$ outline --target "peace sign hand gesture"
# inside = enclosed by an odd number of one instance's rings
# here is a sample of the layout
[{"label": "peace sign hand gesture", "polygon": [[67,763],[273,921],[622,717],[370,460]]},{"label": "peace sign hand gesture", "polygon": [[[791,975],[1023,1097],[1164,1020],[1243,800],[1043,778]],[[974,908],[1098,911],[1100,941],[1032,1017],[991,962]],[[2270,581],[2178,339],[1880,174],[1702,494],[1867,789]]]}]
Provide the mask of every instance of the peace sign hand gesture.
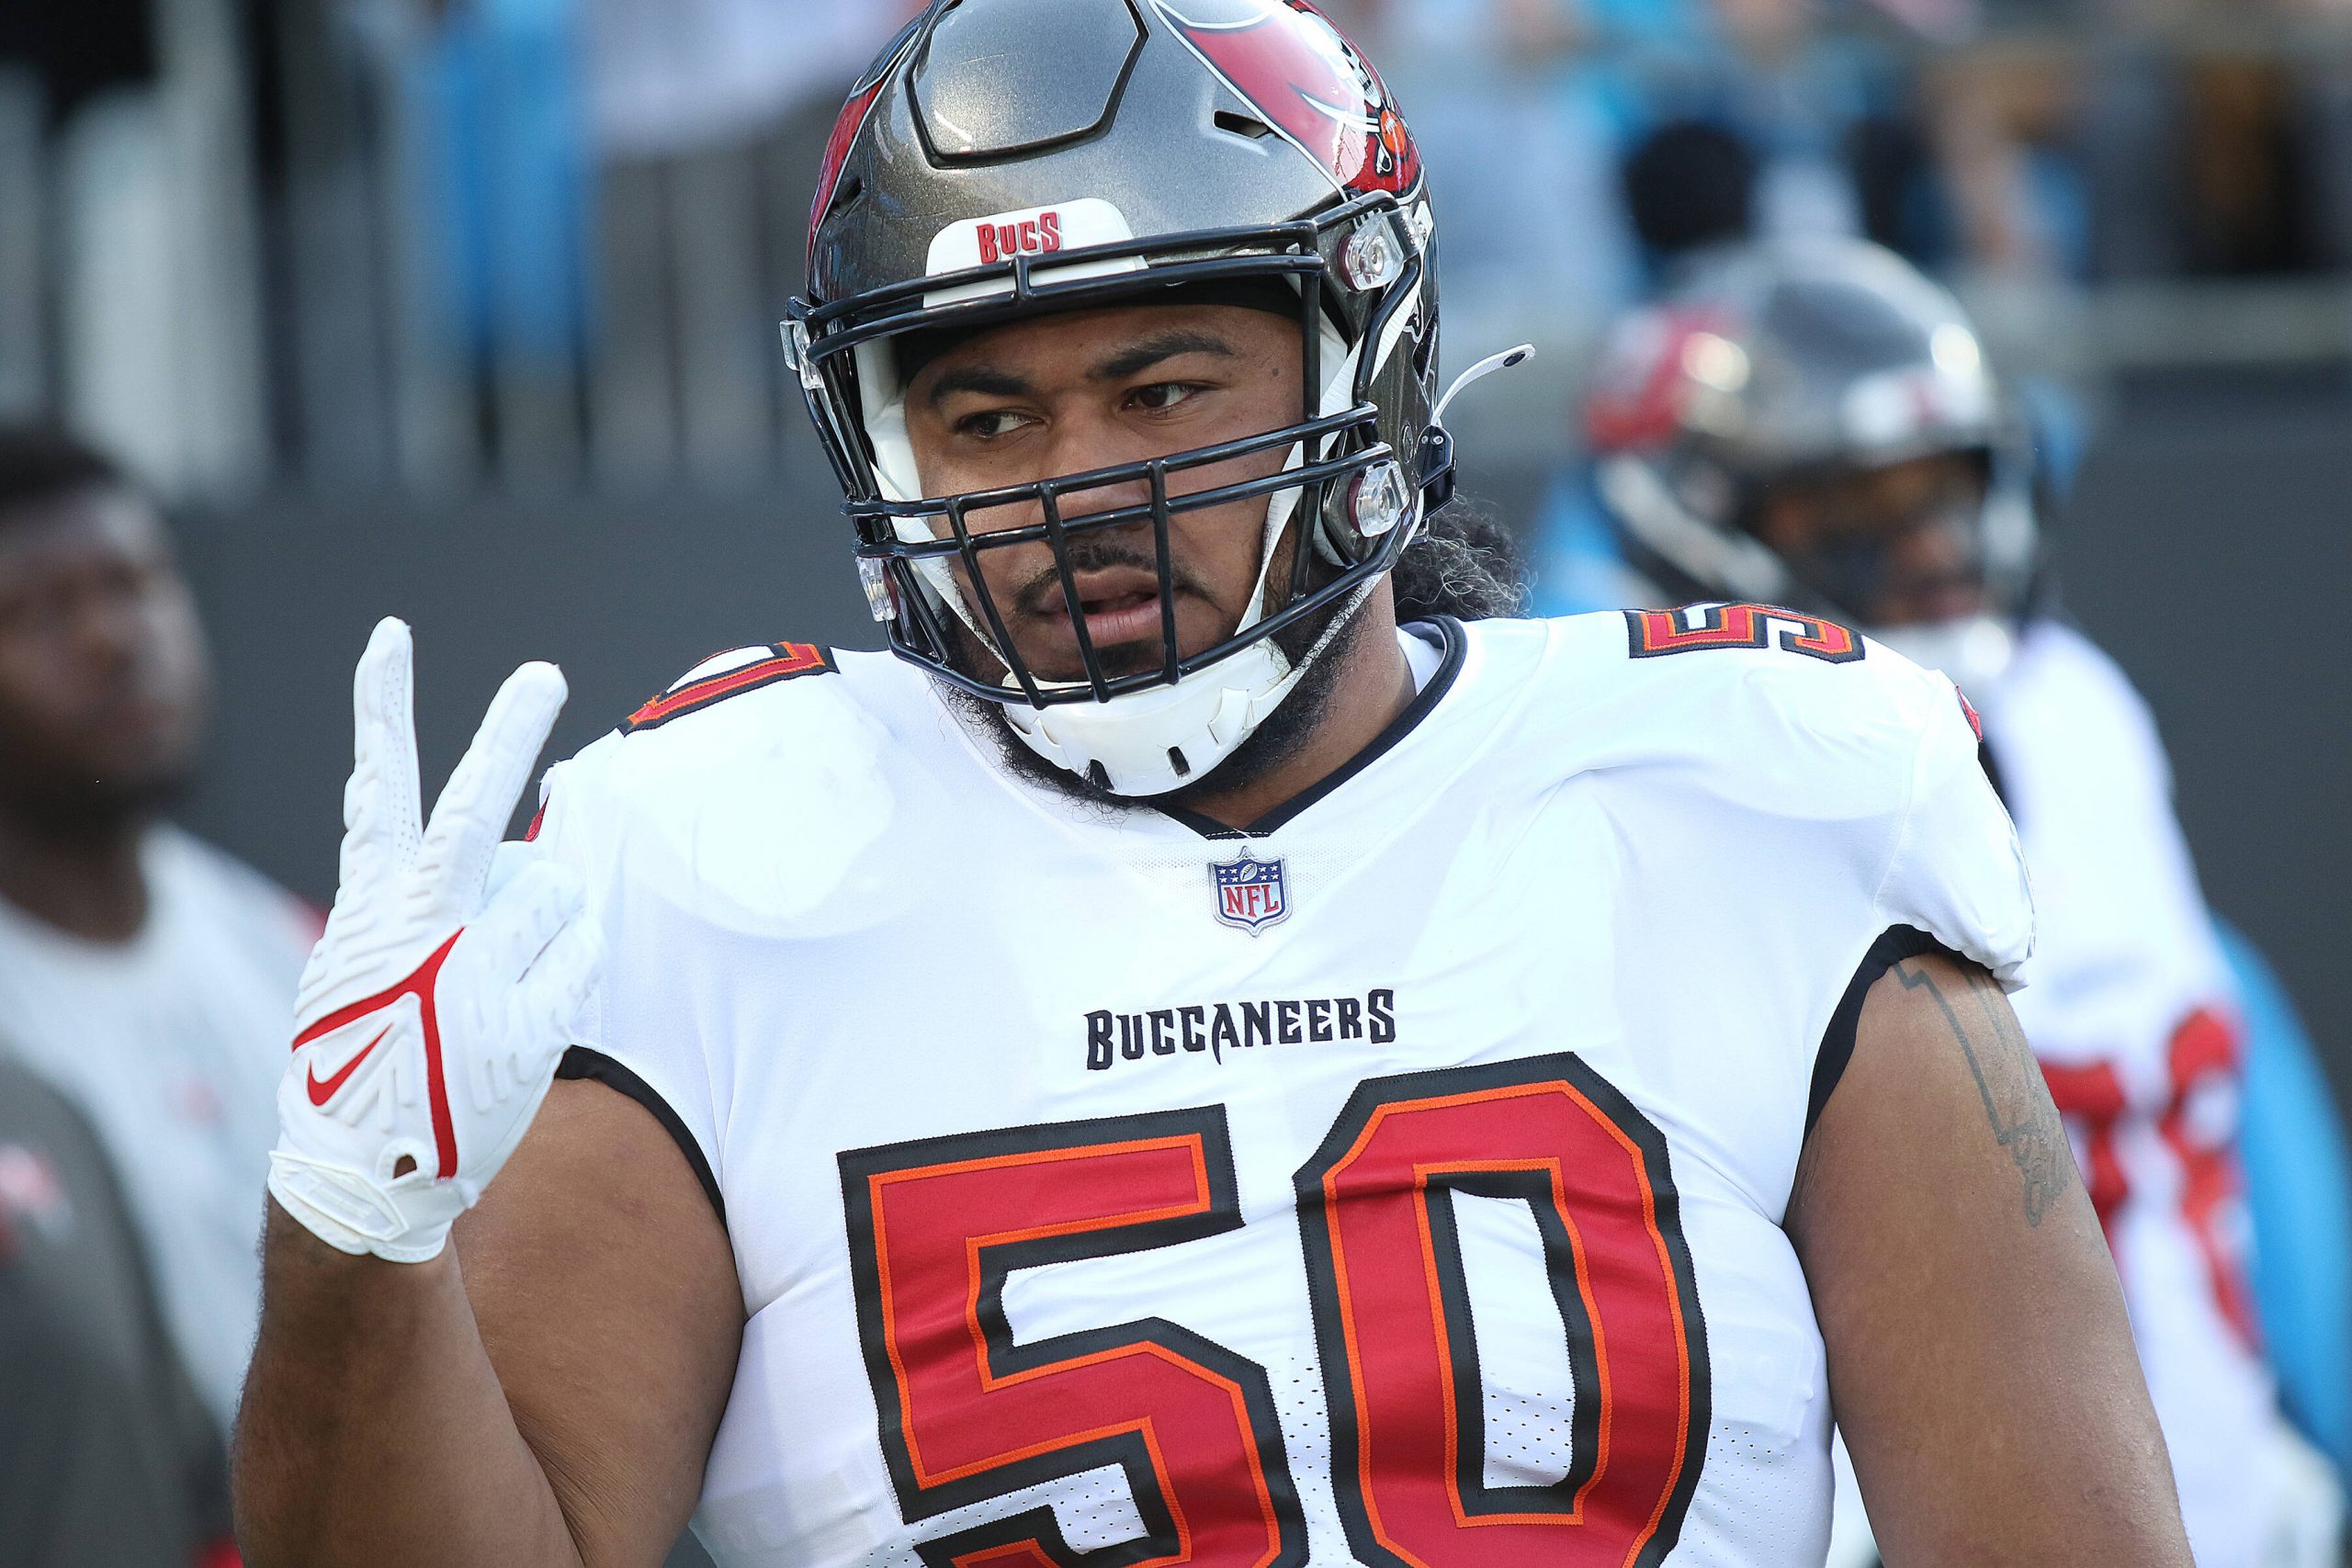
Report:
[{"label": "peace sign hand gesture", "polygon": [[574,872],[536,856],[492,888],[501,834],[567,693],[560,672],[546,662],[525,663],[505,681],[430,816],[422,818],[412,712],[413,655],[409,627],[390,617],[378,624],[356,670],[355,769],[346,786],[340,886],[327,927],[301,977],[292,1061],[279,1089],[280,1133],[268,1188],[291,1215],[333,1247],[410,1263],[438,1255],[457,1215],[472,1205],[528,1129],[600,965],[601,938]]}]

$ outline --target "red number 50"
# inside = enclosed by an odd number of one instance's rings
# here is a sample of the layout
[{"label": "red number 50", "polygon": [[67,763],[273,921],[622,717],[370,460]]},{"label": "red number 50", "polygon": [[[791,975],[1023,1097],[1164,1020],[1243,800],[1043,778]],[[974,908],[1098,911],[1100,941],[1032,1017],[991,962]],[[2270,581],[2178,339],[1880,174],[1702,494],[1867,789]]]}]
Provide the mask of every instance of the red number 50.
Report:
[{"label": "red number 50", "polygon": [[[1331,1406],[1334,1483],[1353,1552],[1361,1562],[1399,1568],[1592,1568],[1656,1563],[1674,1544],[1703,1459],[1709,1382],[1703,1329],[1662,1135],[1632,1104],[1572,1055],[1375,1079],[1361,1086],[1296,1181],[1318,1343]],[[1574,1379],[1570,1473],[1550,1486],[1485,1486],[1482,1406],[1476,1348],[1451,1198],[1455,1192],[1525,1201],[1536,1219]]]},{"label": "red number 50", "polygon": [[[1662,1137],[1638,1111],[1572,1055],[1367,1080],[1296,1179],[1319,1356],[1331,1404],[1334,1486],[1353,1553],[1390,1568],[1603,1568],[1654,1565],[1673,1547],[1703,1459],[1709,1384],[1703,1328]],[[859,1325],[887,1465],[909,1522],[1109,1463],[1125,1470],[1146,1534],[1110,1549],[1074,1551],[1043,1506],[933,1539],[917,1550],[932,1568],[1291,1568],[1306,1561],[1306,1535],[1264,1368],[1159,1317],[1015,1345],[1001,1303],[1007,1275],[1039,1264],[1170,1246],[1241,1224],[1222,1107],[975,1134],[842,1155]],[[1479,1368],[1452,1204],[1456,1191],[1526,1201],[1535,1217],[1574,1379],[1570,1473],[1550,1486],[1485,1486]]]}]

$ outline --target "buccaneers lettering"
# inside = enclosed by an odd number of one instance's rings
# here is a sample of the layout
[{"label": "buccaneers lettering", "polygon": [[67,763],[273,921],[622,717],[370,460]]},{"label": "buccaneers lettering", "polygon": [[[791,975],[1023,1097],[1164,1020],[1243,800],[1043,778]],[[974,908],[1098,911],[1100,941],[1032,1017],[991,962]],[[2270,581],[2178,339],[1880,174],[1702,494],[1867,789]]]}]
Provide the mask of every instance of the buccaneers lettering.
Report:
[{"label": "buccaneers lettering", "polygon": [[1381,1045],[1396,1040],[1394,990],[1375,987],[1359,996],[1198,1004],[1129,1013],[1099,1009],[1086,1013],[1086,1068],[1096,1071],[1109,1070],[1114,1064],[1187,1053],[1206,1054],[1221,1065],[1227,1052],[1261,1046],[1362,1041]]}]

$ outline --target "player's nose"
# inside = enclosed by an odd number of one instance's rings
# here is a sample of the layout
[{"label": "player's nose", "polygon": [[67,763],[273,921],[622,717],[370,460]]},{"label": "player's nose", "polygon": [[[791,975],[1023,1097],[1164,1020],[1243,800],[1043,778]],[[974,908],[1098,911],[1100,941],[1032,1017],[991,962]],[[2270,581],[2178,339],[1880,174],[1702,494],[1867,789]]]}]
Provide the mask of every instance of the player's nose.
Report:
[{"label": "player's nose", "polygon": [[1979,612],[1984,599],[1983,579],[1973,545],[1965,529],[1954,524],[1942,523],[1912,529],[1897,541],[1891,553],[1890,594],[1899,602],[1894,624],[1950,620]]},{"label": "player's nose", "polygon": [[1057,498],[1060,516],[1064,522],[1083,521],[1133,509],[1143,513],[1133,520],[1133,527],[1148,527],[1148,508],[1151,499],[1151,486],[1147,479],[1138,478],[1092,485],[1082,489],[1061,491]]},{"label": "player's nose", "polygon": [[1113,468],[1132,468],[1139,462],[1136,455],[1057,445],[1054,461],[1045,465],[1041,478],[1021,488],[1012,499],[997,504],[969,507],[964,514],[967,528],[975,535],[997,534],[1023,528],[1035,528],[1046,520],[1049,502],[1053,519],[1059,524],[1080,522],[1125,510],[1135,509],[1134,525],[1148,529],[1151,486],[1148,477],[1133,472],[1097,481],[1087,481],[1084,476]]},{"label": "player's nose", "polygon": [[1045,471],[1060,480],[1115,469],[1130,470],[1123,477],[1073,488],[1059,481],[1053,486],[1056,511],[1062,521],[1079,520],[1128,508],[1148,507],[1152,490],[1148,477],[1136,470],[1155,454],[1114,420],[1080,417],[1057,420],[1046,455]]}]

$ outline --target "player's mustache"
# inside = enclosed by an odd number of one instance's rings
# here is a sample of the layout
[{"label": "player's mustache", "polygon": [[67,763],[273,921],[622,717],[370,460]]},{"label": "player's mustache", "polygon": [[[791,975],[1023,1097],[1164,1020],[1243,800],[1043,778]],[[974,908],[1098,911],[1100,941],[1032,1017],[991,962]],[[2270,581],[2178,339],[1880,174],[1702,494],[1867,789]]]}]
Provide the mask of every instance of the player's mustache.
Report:
[{"label": "player's mustache", "polygon": [[[1126,568],[1159,578],[1161,566],[1154,552],[1125,541],[1099,536],[1081,535],[1066,540],[1062,553],[1071,573]],[[1046,615],[1063,609],[1061,571],[1048,564],[1023,582],[1012,597],[1016,609],[1027,615]],[[1211,598],[1204,583],[1180,561],[1169,560],[1163,581],[1170,596],[1191,594],[1205,599]]]}]

